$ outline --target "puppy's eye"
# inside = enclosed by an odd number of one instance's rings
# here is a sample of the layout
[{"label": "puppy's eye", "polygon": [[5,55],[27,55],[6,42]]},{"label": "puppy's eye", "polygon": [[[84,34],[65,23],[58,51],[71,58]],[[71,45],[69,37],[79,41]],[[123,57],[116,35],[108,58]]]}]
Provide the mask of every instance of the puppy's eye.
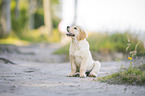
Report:
[{"label": "puppy's eye", "polygon": [[74,27],[75,30],[77,30],[77,27]]}]

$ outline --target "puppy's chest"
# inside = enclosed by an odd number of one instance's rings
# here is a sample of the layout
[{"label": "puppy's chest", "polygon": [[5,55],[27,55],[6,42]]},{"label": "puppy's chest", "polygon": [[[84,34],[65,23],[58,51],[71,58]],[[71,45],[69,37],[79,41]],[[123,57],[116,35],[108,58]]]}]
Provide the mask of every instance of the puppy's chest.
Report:
[{"label": "puppy's chest", "polygon": [[81,44],[72,44],[72,50],[75,51],[79,51],[81,46],[79,45]]},{"label": "puppy's chest", "polygon": [[81,56],[75,56],[75,64],[78,66],[76,67],[80,67],[82,59]]},{"label": "puppy's chest", "polygon": [[84,43],[86,42],[80,41],[82,42],[74,41],[73,41],[71,45],[72,45],[71,48],[72,51],[78,51],[82,48],[86,46],[84,46],[85,44]]}]

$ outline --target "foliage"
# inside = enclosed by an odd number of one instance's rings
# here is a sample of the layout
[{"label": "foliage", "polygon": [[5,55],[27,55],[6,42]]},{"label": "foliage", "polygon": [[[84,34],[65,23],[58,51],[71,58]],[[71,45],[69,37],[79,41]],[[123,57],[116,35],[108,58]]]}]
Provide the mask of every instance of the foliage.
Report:
[{"label": "foliage", "polygon": [[17,36],[21,36],[23,31],[21,30],[23,30],[27,27],[26,26],[28,19],[28,17],[26,13],[27,13],[27,7],[29,6],[22,6],[20,9],[20,14],[19,15],[21,16],[16,17],[15,12],[16,3],[15,0],[12,0],[11,5],[11,15],[12,25],[12,29]]},{"label": "foliage", "polygon": [[[19,16],[16,16],[16,0],[12,0],[11,3],[11,13],[12,27],[13,33],[21,39],[24,40],[24,39],[28,40],[33,41],[43,41],[44,40],[49,41],[59,41],[60,37],[58,36],[55,37],[55,38],[50,37],[51,39],[48,40],[48,36],[43,36],[38,37],[38,39],[37,40],[32,40],[31,39],[31,37],[26,34],[32,34],[29,32],[33,32],[35,30],[31,30],[31,31],[27,28],[29,28],[29,13],[28,15],[29,11],[29,0],[22,0],[20,1],[18,7],[19,5]],[[36,11],[34,13],[34,27],[35,29],[40,27],[44,25],[44,16],[43,3],[44,2],[38,0],[37,2],[39,1],[39,4],[37,4]],[[55,14],[56,12],[55,6],[53,5],[57,5],[59,4],[59,0],[51,0],[51,6],[52,20],[53,28],[54,28],[52,35],[56,35],[56,31],[54,31],[57,28],[60,21],[59,17]],[[35,32],[36,34],[35,36],[34,35],[35,39],[37,38],[35,37],[37,35],[39,35]],[[42,40],[42,37],[44,39]],[[41,37],[41,39],[39,38]]]},{"label": "foliage", "polygon": [[44,25],[44,16],[43,9],[41,8],[37,10],[34,14],[34,27],[35,29],[40,27],[40,26]]},{"label": "foliage", "polygon": [[26,14],[26,10],[25,9],[21,9],[20,14],[21,16],[20,17],[16,19],[17,18],[13,17],[15,15],[12,14],[12,28],[15,33],[19,36],[21,35],[23,31],[21,30],[25,30],[23,29],[27,26],[25,26],[27,23],[28,16],[27,18]]}]

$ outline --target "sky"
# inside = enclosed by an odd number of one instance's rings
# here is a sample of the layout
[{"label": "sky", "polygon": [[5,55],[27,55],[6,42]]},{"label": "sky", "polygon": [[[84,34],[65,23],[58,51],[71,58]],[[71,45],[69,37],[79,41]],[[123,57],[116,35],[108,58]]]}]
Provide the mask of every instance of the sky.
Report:
[{"label": "sky", "polygon": [[[123,32],[127,30],[141,32],[145,31],[145,0],[78,0],[77,12],[77,16],[76,25],[79,25],[85,28],[86,30],[100,32],[113,32],[118,31]],[[74,18],[74,0],[61,0],[62,2],[62,20],[60,28],[63,30],[65,30],[67,25],[72,25]]]}]

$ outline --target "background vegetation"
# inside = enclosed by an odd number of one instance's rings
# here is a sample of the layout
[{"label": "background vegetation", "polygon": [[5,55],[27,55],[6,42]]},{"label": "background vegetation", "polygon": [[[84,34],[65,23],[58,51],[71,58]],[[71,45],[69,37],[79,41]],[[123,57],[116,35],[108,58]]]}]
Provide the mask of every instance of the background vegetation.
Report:
[{"label": "background vegetation", "polygon": [[[20,41],[33,42],[59,42],[60,40],[60,32],[58,32],[58,25],[60,21],[60,17],[56,14],[58,10],[58,8],[59,0],[50,0],[50,7],[51,15],[52,29],[51,36],[49,36],[49,34],[47,30],[45,30],[44,18],[44,14],[43,3],[45,0],[10,0],[10,9],[11,15],[10,13],[11,23],[11,29],[12,29],[10,33],[7,38],[2,38],[0,39],[0,43],[13,43],[15,44],[17,42],[10,42],[13,41],[17,41],[23,43]],[[0,2],[0,5],[2,5],[2,2]]]},{"label": "background vegetation", "polygon": [[[129,54],[129,52],[134,50],[135,49],[135,45],[139,42],[138,38],[133,36],[133,35],[126,32],[127,33],[121,33],[105,34],[94,33],[89,35],[88,39],[87,39],[90,45],[90,50],[93,52],[98,52],[102,54],[109,54],[115,52],[119,52],[127,54]],[[69,49],[69,44],[68,44],[63,47],[59,49],[55,52],[53,53],[58,54],[64,54],[68,55]],[[144,55],[145,51],[145,50],[144,46],[142,42],[141,41],[137,49],[137,55]],[[131,43],[129,48],[127,52],[126,50],[128,42],[127,36],[129,36]]]}]

